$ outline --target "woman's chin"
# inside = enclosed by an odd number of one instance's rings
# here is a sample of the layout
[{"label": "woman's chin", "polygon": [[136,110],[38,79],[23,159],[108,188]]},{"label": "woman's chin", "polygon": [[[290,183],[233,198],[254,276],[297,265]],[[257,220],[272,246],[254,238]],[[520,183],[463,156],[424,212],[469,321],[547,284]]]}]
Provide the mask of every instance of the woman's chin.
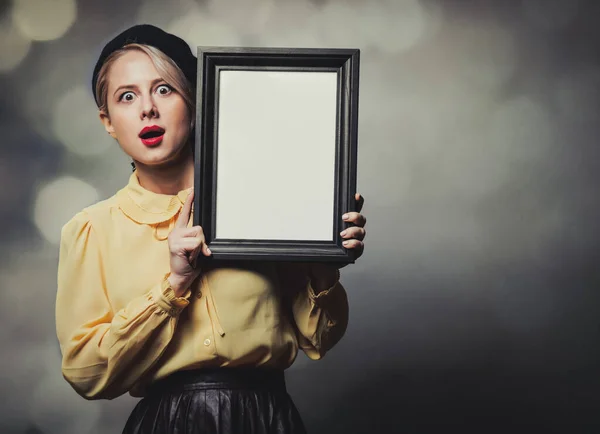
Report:
[{"label": "woman's chin", "polygon": [[172,166],[173,164],[180,163],[183,161],[179,152],[170,151],[172,152],[153,152],[152,155],[144,155],[140,157],[137,161],[142,165],[149,167],[157,168],[163,166]]}]

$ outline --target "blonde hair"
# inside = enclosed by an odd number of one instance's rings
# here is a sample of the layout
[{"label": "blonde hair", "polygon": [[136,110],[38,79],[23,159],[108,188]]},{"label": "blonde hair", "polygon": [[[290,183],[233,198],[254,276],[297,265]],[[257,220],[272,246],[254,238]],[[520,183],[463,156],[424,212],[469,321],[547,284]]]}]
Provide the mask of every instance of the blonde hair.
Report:
[{"label": "blonde hair", "polygon": [[96,102],[98,109],[108,115],[108,75],[110,68],[115,61],[129,51],[134,50],[138,50],[143,52],[148,55],[154,66],[163,80],[177,91],[183,98],[190,111],[192,119],[194,119],[195,107],[193,88],[182,71],[173,60],[157,48],[148,45],[135,43],[130,43],[112,53],[106,60],[99,71],[96,86],[96,93],[97,97]]}]

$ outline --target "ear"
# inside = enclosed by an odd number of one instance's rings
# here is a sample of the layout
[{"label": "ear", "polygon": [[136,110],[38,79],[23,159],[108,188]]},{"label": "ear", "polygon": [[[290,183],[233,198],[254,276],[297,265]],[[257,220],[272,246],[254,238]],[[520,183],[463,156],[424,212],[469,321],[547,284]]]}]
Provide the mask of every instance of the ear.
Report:
[{"label": "ear", "polygon": [[101,110],[100,109],[99,114],[100,119],[109,135],[110,135],[115,139],[116,139],[116,135],[109,116],[105,111]]}]

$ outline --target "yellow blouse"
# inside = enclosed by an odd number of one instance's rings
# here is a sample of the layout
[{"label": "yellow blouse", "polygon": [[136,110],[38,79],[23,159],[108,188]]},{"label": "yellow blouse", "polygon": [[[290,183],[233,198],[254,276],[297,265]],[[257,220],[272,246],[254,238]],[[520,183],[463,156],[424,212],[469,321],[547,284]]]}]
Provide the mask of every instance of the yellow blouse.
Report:
[{"label": "yellow blouse", "polygon": [[293,363],[300,347],[311,359],[320,359],[344,334],[348,319],[347,294],[340,282],[316,295],[308,279],[297,264],[270,262],[219,262],[205,268],[183,297],[178,298],[165,283],[169,267],[168,237],[189,192],[185,190],[176,195],[157,194],[144,189],[133,171],[127,186],[110,198],[86,208],[74,216],[62,229],[58,271],[58,287],[56,303],[56,328],[62,354],[62,371],[65,378],[79,394],[88,399],[114,398],[127,392],[136,397],[144,396],[149,384],[176,371],[204,367],[267,366],[285,369]]}]

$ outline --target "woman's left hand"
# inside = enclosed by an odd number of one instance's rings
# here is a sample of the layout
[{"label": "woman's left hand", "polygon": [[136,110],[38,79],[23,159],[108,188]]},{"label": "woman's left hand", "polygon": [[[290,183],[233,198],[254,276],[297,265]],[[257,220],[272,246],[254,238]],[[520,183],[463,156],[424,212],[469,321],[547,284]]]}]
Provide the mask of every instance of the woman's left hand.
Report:
[{"label": "woman's left hand", "polygon": [[[345,213],[342,217],[344,222],[354,224],[341,232],[340,236],[344,239],[343,244],[346,249],[356,249],[355,259],[358,259],[364,252],[364,240],[366,236],[366,232],[365,227],[367,220],[360,212],[364,204],[364,197],[357,193],[355,194],[356,206],[356,212],[351,212]],[[337,270],[346,265],[323,263],[311,263],[309,266],[309,275],[317,291],[324,290],[330,287],[334,284],[337,277]]]},{"label": "woman's left hand", "polygon": [[349,212],[343,215],[342,218],[346,223],[352,223],[354,226],[349,227],[340,233],[340,236],[344,239],[343,244],[346,249],[356,249],[356,254],[355,259],[358,259],[364,253],[364,239],[366,235],[366,230],[364,229],[367,220],[360,212],[364,204],[364,198],[359,193],[355,193],[355,199],[357,203],[357,212]]}]

